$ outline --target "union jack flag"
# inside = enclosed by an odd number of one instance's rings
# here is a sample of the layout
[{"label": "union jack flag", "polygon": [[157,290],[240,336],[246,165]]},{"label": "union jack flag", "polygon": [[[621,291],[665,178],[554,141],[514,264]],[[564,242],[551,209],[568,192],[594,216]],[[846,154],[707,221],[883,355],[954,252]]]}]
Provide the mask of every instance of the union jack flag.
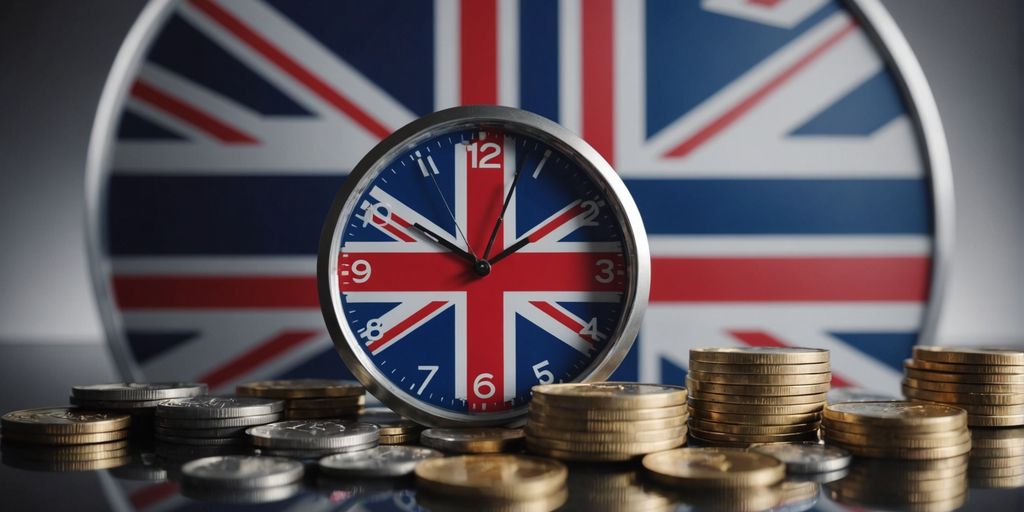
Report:
[{"label": "union jack flag", "polygon": [[188,0],[169,8],[129,90],[107,187],[105,228],[118,323],[138,375],[152,380],[196,378],[223,392],[242,380],[342,372],[319,313],[315,289],[315,251],[328,205],[348,171],[380,138],[422,114],[458,104],[499,103],[538,112],[579,133],[608,159],[625,180],[643,214],[654,254],[651,302],[638,344],[617,377],[682,383],[689,346],[802,344],[832,349],[837,385],[852,384],[895,393],[900,365],[922,325],[929,289],[933,230],[929,180],[911,119],[894,77],[858,20],[841,4],[826,0],[710,0],[696,1],[567,0],[393,1],[316,3]]}]

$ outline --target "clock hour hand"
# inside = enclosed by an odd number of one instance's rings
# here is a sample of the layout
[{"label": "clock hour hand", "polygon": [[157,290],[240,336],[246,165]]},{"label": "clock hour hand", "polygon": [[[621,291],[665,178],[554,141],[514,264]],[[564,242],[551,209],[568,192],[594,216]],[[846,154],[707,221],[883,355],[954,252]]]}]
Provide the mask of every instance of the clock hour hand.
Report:
[{"label": "clock hour hand", "polygon": [[478,261],[473,255],[431,231],[418,223],[414,223],[413,227],[425,235],[436,243],[446,248],[456,255],[474,264]]},{"label": "clock hour hand", "polygon": [[528,244],[530,241],[529,237],[524,237],[495,256],[488,261],[489,265],[493,265],[517,251]]}]

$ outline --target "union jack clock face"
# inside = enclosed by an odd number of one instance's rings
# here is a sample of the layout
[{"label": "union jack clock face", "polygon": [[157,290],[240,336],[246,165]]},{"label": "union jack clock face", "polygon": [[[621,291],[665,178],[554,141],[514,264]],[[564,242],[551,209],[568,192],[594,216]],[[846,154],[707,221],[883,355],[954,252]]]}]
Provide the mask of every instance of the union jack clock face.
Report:
[{"label": "union jack clock face", "polygon": [[472,106],[447,109],[413,122],[382,141],[356,167],[335,200],[322,237],[318,263],[320,302],[335,344],[350,370],[383,402],[413,418],[429,424],[504,423],[522,416],[534,384],[606,378],[625,356],[637,332],[649,289],[649,253],[640,216],[622,181],[596,151],[571,132],[535,114],[506,107]]}]

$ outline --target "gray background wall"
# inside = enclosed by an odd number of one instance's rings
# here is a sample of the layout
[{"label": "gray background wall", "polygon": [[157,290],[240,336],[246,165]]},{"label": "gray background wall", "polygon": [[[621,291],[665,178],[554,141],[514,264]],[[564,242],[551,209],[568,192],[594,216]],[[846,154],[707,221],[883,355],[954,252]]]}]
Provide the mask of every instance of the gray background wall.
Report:
[{"label": "gray background wall", "polygon": [[[102,0],[75,2],[7,0],[0,5],[0,238],[0,355],[23,343],[101,344],[102,335],[86,268],[83,228],[83,168],[92,118],[106,74],[120,43],[141,8],[142,2]],[[944,343],[1017,341],[1024,332],[1024,193],[1024,173],[1021,168],[1021,3],[1016,0],[885,0],[919,58],[934,90],[949,138],[958,206],[955,257],[938,340]]]}]

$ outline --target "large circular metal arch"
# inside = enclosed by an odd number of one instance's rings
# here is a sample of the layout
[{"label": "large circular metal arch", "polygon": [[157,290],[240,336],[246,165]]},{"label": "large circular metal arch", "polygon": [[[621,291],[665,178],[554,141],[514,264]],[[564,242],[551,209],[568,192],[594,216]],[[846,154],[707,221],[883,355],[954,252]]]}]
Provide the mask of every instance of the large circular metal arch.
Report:
[{"label": "large circular metal arch", "polygon": [[[143,58],[176,4],[175,0],[151,0],[130,31],[118,53],[102,92],[91,134],[86,167],[86,210],[87,250],[96,299],[110,349],[118,369],[126,380],[144,380],[145,376],[132,357],[124,334],[121,317],[115,304],[111,283],[111,262],[105,253],[107,235],[105,223],[108,177],[114,151],[117,127],[133,78],[140,68]],[[927,307],[918,337],[921,343],[934,343],[953,246],[954,224],[954,201],[950,160],[938,110],[925,77],[912,51],[893,20],[879,0],[844,0],[849,9],[864,21],[863,27],[876,41],[876,47],[890,63],[889,67],[902,89],[904,103],[918,135],[920,151],[931,185],[933,232],[931,275]]]}]

